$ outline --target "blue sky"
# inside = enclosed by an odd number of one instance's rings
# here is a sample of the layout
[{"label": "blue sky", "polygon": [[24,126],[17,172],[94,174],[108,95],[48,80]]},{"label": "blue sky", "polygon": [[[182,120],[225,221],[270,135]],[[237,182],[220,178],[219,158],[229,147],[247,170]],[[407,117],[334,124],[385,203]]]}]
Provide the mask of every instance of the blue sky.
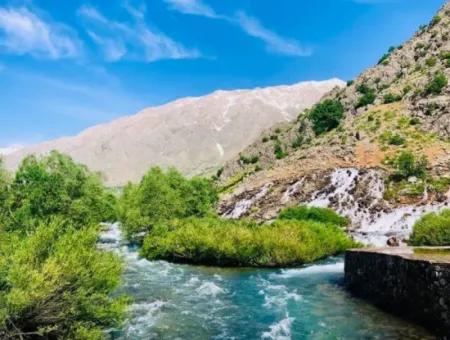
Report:
[{"label": "blue sky", "polygon": [[145,107],[159,104],[184,96],[198,96],[220,89],[232,89],[295,83],[304,80],[338,77],[346,80],[354,77],[367,67],[374,64],[390,46],[400,44],[417,30],[419,25],[427,23],[445,0],[181,0],[67,0],[63,1],[49,0],[0,0],[0,147],[15,144],[27,144],[78,133],[86,127],[122,116],[132,114]]}]

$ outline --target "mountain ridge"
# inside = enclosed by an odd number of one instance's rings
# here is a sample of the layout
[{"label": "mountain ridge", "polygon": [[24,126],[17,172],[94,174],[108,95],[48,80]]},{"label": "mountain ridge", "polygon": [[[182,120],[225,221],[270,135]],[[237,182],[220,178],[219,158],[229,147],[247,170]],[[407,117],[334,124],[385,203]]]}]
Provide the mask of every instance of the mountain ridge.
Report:
[{"label": "mountain ridge", "polygon": [[188,175],[196,175],[217,169],[222,163],[235,155],[255,138],[260,132],[278,122],[291,120],[304,109],[310,107],[326,93],[337,86],[343,86],[343,81],[334,78],[326,81],[310,81],[272,87],[227,91],[219,90],[205,96],[181,98],[172,102],[144,109],[134,115],[122,117],[107,123],[100,124],[86,129],[75,136],[63,137],[24,148],[4,156],[7,169],[15,169],[23,157],[29,154],[44,154],[54,149],[68,154],[78,161],[103,174],[107,184],[115,186],[123,185],[128,181],[138,181],[149,167],[159,165],[163,167],[175,166]]}]

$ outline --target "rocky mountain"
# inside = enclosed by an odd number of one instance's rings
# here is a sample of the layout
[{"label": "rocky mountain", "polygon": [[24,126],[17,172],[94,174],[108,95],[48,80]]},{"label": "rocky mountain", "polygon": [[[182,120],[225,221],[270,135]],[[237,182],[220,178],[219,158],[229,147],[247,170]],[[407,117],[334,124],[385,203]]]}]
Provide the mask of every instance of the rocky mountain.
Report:
[{"label": "rocky mountain", "polygon": [[55,149],[68,154],[76,160],[103,174],[105,180],[109,185],[120,186],[129,181],[138,181],[151,166],[159,165],[164,167],[175,166],[184,173],[190,175],[203,173],[216,169],[226,161],[237,155],[239,151],[255,140],[263,131],[278,122],[287,122],[296,118],[299,112],[312,106],[325,94],[336,87],[343,87],[344,83],[336,78],[331,80],[316,82],[304,82],[289,86],[280,86],[250,90],[218,91],[203,97],[181,99],[161,106],[147,108],[135,115],[118,119],[109,123],[92,127],[73,137],[63,138],[24,148],[15,152],[5,152],[5,164],[10,169],[15,169],[23,157],[30,154],[43,154]]},{"label": "rocky mountain", "polygon": [[220,207],[221,215],[233,218],[251,216],[261,220],[269,220],[275,217],[281,208],[301,204],[332,207],[352,220],[351,233],[359,240],[377,245],[396,244],[407,239],[415,220],[425,212],[437,210],[450,204],[450,88],[447,83],[450,76],[450,4],[447,3],[427,26],[421,27],[411,40],[401,46],[390,48],[377,65],[367,70],[343,89],[334,90],[312,109],[302,113],[295,122],[280,124],[266,131],[221,170],[219,180],[223,194]]}]

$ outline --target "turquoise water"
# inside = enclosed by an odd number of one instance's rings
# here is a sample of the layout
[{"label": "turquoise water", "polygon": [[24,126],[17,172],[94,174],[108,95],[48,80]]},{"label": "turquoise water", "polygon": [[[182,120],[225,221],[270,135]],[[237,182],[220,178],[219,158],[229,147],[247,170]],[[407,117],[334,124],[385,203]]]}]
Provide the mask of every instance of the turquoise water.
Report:
[{"label": "turquoise water", "polygon": [[371,305],[349,295],[343,287],[343,258],[334,258],[301,268],[281,270],[249,269],[229,269],[173,264],[162,261],[149,261],[139,258],[136,249],[124,243],[116,226],[103,235],[103,248],[115,250],[125,257],[127,265],[122,291],[134,299],[127,322],[122,329],[110,332],[112,339],[428,339],[434,338],[422,328],[381,311]]}]

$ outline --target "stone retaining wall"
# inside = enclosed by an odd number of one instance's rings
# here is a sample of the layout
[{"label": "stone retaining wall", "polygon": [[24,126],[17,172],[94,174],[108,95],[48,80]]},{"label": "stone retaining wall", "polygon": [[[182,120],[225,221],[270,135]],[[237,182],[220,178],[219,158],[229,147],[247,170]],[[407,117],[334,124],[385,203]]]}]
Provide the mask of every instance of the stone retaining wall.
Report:
[{"label": "stone retaining wall", "polygon": [[446,261],[439,261],[419,258],[408,253],[402,254],[397,251],[367,250],[348,250],[345,256],[345,281],[349,290],[358,296],[368,299],[379,306],[397,314],[414,320],[445,336],[450,336],[450,263]]}]

